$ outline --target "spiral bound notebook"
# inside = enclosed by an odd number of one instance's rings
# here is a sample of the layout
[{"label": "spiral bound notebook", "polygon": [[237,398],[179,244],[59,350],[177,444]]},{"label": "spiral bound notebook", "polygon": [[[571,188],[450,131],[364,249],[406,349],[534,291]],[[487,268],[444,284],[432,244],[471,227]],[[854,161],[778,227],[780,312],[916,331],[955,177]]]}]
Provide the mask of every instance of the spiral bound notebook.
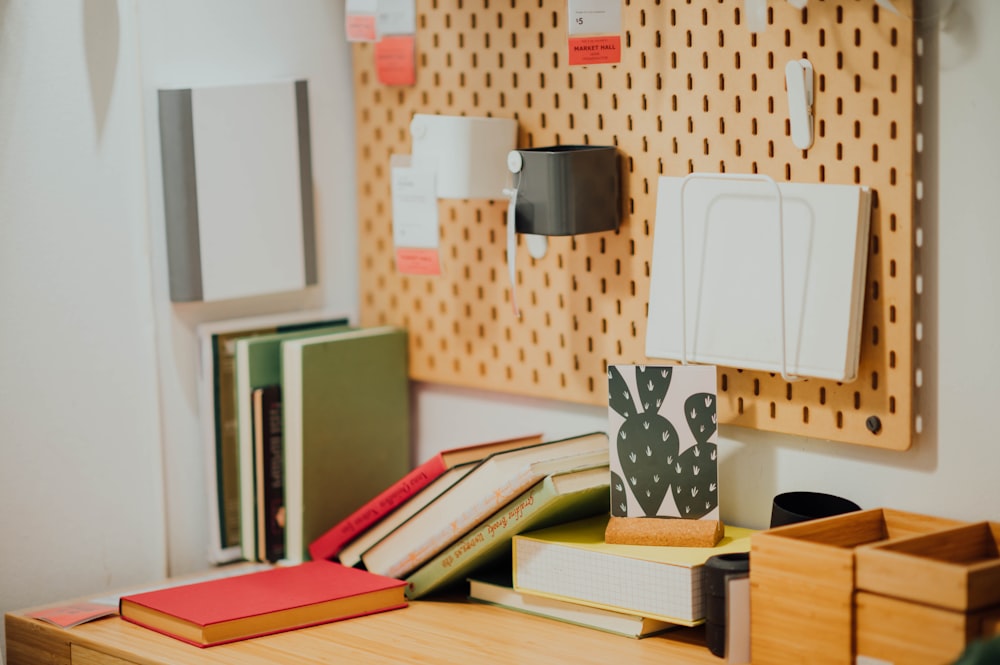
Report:
[{"label": "spiral bound notebook", "polygon": [[[689,180],[683,190],[683,217],[681,213],[682,177],[660,177],[651,273],[646,352],[649,357],[776,372],[786,369],[789,375],[847,381],[855,379],[859,360],[872,194],[867,187],[851,185],[780,183],[782,217],[779,223],[775,185],[738,179],[742,176],[706,174],[704,179]],[[784,309],[784,353],[782,347],[782,304]]]}]

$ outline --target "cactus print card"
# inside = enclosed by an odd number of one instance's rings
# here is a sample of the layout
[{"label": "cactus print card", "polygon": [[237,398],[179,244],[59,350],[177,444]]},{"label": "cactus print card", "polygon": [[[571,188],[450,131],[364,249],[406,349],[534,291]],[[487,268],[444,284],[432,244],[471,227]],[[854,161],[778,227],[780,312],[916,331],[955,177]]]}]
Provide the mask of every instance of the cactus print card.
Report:
[{"label": "cactus print card", "polygon": [[664,517],[692,519],[719,519],[718,499],[717,422],[717,375],[715,366],[694,366],[610,365],[608,369],[611,488],[611,514],[616,517]]}]

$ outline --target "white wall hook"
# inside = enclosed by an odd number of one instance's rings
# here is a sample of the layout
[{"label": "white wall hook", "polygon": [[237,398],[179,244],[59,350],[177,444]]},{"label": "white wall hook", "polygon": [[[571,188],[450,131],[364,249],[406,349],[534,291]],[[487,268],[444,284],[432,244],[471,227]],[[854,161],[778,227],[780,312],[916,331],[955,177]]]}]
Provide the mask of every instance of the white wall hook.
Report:
[{"label": "white wall hook", "polygon": [[803,150],[810,148],[813,142],[813,67],[808,59],[789,61],[786,66],[785,73],[791,129],[791,137],[795,146]]},{"label": "white wall hook", "polygon": [[547,252],[548,242],[548,236],[532,234],[525,234],[524,236],[529,255],[536,260],[543,259]]}]

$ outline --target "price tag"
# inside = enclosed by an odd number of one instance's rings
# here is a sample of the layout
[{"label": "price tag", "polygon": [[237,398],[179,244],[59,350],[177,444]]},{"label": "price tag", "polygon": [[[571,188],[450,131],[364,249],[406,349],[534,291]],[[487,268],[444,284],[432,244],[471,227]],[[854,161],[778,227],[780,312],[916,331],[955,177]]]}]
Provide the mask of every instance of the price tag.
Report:
[{"label": "price tag", "polygon": [[569,65],[613,64],[621,61],[621,0],[569,0],[568,7]]},{"label": "price tag", "polygon": [[414,0],[378,0],[377,29],[379,35],[412,35],[416,33],[416,13]]},{"label": "price tag", "polygon": [[409,155],[393,155],[391,159],[391,175],[393,230],[397,272],[420,275],[441,275],[439,243],[439,223],[434,171],[413,167]]},{"label": "price tag", "polygon": [[593,35],[597,34],[612,35],[621,35],[621,0],[569,0],[569,21],[568,34],[573,35]]}]

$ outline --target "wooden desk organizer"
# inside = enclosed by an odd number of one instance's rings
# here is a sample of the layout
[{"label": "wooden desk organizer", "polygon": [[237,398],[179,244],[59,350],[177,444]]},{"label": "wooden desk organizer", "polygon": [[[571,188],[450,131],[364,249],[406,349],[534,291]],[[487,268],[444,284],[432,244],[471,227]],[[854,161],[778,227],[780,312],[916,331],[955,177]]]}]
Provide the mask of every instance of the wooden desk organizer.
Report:
[{"label": "wooden desk organizer", "polygon": [[850,665],[854,663],[854,619],[855,557],[860,547],[949,529],[962,525],[959,521],[880,508],[814,520],[768,530],[753,535],[751,541],[751,654],[754,665],[785,665],[795,663]]},{"label": "wooden desk organizer", "polygon": [[971,640],[996,634],[1000,625],[1000,524],[983,522],[859,549],[856,558],[856,651],[859,656],[888,660],[898,664],[928,665],[954,661]]}]

